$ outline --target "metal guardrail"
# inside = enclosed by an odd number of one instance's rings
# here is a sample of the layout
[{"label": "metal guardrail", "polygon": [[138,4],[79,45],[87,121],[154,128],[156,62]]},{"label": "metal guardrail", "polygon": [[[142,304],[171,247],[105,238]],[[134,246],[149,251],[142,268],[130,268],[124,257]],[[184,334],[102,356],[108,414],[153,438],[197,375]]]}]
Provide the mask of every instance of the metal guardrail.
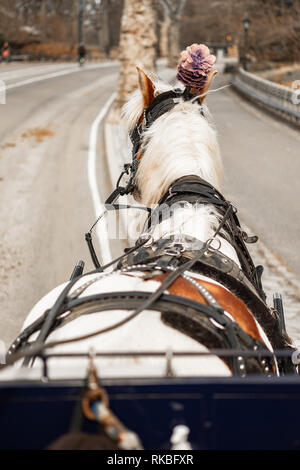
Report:
[{"label": "metal guardrail", "polygon": [[29,55],[27,54],[21,54],[19,55],[12,55],[10,59],[13,63],[15,61],[20,62],[29,60]]},{"label": "metal guardrail", "polygon": [[235,88],[247,96],[254,101],[259,103],[270,110],[295,124],[300,125],[300,89],[296,90],[270,81],[252,73],[250,73],[240,68],[237,73],[237,74],[232,77],[231,82]]}]

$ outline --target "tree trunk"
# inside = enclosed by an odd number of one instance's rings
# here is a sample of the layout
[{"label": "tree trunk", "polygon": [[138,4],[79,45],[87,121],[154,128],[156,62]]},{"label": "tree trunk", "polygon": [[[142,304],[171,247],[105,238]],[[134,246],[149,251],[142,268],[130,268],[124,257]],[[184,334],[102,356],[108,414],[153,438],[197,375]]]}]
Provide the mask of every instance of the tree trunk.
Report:
[{"label": "tree trunk", "polygon": [[172,68],[176,67],[178,63],[180,52],[179,41],[180,43],[180,21],[173,19],[170,26],[169,33],[169,53],[168,58],[169,56],[168,66]]},{"label": "tree trunk", "polygon": [[147,72],[155,72],[156,46],[156,37],[155,30],[156,26],[154,5],[152,0],[125,0],[124,8],[121,27],[121,33],[119,59],[121,63],[121,68],[116,103],[116,112],[119,112],[121,107],[126,101],[131,93],[137,88],[137,73],[136,66],[140,67]]},{"label": "tree trunk", "polygon": [[110,47],[110,42],[109,19],[109,13],[108,11],[109,7],[108,0],[102,0],[100,7],[100,25],[98,35],[99,33],[99,48],[101,52],[105,53],[106,57],[109,57]]},{"label": "tree trunk", "polygon": [[168,57],[168,64],[171,68],[176,67],[179,58],[180,48],[180,31],[181,21],[184,9],[186,4],[186,0],[160,0],[160,3],[164,10],[164,20],[167,22],[166,27],[168,34],[168,39],[163,39],[168,48],[166,56]]},{"label": "tree trunk", "polygon": [[160,56],[163,58],[167,58],[169,55],[169,38],[170,32],[171,22],[169,17],[165,17],[165,19],[164,20],[160,22],[160,42],[159,46]]},{"label": "tree trunk", "polygon": [[40,35],[42,39],[43,40],[45,41],[47,36],[47,32],[46,17],[46,0],[41,0],[39,15],[40,31],[41,31]]}]

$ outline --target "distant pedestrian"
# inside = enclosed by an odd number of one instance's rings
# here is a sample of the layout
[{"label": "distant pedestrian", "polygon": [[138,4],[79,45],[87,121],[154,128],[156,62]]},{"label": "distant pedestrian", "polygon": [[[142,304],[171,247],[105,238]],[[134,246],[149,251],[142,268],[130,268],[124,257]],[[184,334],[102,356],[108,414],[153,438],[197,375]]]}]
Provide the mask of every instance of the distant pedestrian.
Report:
[{"label": "distant pedestrian", "polygon": [[11,56],[11,51],[10,46],[8,42],[5,42],[1,50],[1,57],[2,61],[9,62],[10,62]]},{"label": "distant pedestrian", "polygon": [[81,43],[78,48],[78,52],[79,64],[82,65],[85,63],[86,49],[86,48],[84,44],[85,43]]}]

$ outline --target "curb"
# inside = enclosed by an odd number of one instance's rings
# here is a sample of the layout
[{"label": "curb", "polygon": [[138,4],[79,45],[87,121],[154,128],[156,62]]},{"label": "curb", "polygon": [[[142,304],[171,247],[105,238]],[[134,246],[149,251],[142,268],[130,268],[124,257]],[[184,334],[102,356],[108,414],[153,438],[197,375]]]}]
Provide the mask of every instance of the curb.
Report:
[{"label": "curb", "polygon": [[124,129],[121,124],[114,124],[109,122],[111,111],[111,107],[106,117],[104,125],[104,134],[106,154],[106,158],[112,187],[115,187],[116,184],[130,153],[130,148],[128,144],[128,140]]},{"label": "curb", "polygon": [[[113,123],[109,122],[112,111],[113,103],[106,117],[104,124],[104,130],[105,152],[111,186],[112,190],[116,187],[117,182],[123,169],[125,163],[129,162],[131,151],[129,144],[129,140],[122,125],[118,123]],[[128,215],[126,210],[120,210],[117,217],[120,223],[119,235],[128,234]],[[134,199],[130,196],[122,196],[121,201],[125,204],[131,204]],[[119,240],[128,243],[128,238]]]}]

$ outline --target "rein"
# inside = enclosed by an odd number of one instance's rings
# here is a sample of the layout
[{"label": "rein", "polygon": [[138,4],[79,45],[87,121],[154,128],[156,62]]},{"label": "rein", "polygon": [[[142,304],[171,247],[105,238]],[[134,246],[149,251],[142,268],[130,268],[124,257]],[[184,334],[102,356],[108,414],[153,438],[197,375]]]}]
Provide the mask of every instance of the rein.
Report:
[{"label": "rein", "polygon": [[[164,296],[169,300],[171,295],[165,295],[165,291],[180,277],[183,277],[195,286],[195,282],[186,276],[186,272],[192,269],[197,262],[208,252],[212,250],[212,244],[220,231],[225,225],[233,210],[232,206],[229,206],[212,238],[205,242],[200,250],[194,251],[193,257],[178,267],[165,266],[155,263],[151,266],[147,264],[143,266],[128,266],[129,270],[146,270],[147,272],[159,269],[169,273],[157,290],[147,295],[132,313],[123,320],[105,328],[76,338],[45,344],[45,340],[54,329],[63,325],[65,313],[74,309],[80,304],[84,307],[87,302],[94,302],[95,308],[100,311],[105,309],[105,305],[101,305],[102,294],[80,299],[78,304],[74,303],[75,299],[92,283],[90,282],[70,294],[71,289],[79,278],[71,280],[57,300],[51,309],[24,331],[13,344],[7,354],[8,363],[14,361],[14,357],[25,356],[24,365],[29,365],[34,357],[39,354],[46,348],[83,340],[114,330],[135,318],[143,311],[154,307],[156,303]],[[266,359],[263,355],[263,351],[268,351],[264,345],[242,330],[232,317],[223,309],[210,292],[197,283],[198,287],[206,301],[207,305],[198,302],[194,302],[197,306],[196,311],[200,312],[208,319],[202,321],[200,317],[194,315],[190,317],[186,315],[185,309],[179,312],[182,331],[186,333],[187,327],[192,338],[195,330],[199,331],[199,326],[205,326],[207,332],[207,321],[213,324],[213,329],[217,329],[217,333],[212,333],[212,324],[209,328],[211,337],[219,338],[218,348],[224,346],[235,350],[242,349],[257,351],[257,349],[262,350],[262,356],[255,360],[254,370],[269,374],[275,367],[272,361]],[[253,358],[245,359],[241,356],[231,358],[229,362],[234,374],[243,377],[253,368]],[[123,255],[109,264],[109,266],[147,245],[150,239],[146,237]],[[28,347],[24,346],[35,331],[40,331],[37,340]],[[174,327],[174,315],[170,317],[166,310],[164,319]],[[190,300],[179,297],[178,302],[185,302]],[[128,309],[123,301],[121,307]],[[106,294],[111,299],[115,294]],[[133,293],[128,291],[127,295],[132,297]],[[95,272],[103,271],[108,265]],[[128,269],[120,271],[126,273]],[[286,358],[285,363],[289,364]]]}]

